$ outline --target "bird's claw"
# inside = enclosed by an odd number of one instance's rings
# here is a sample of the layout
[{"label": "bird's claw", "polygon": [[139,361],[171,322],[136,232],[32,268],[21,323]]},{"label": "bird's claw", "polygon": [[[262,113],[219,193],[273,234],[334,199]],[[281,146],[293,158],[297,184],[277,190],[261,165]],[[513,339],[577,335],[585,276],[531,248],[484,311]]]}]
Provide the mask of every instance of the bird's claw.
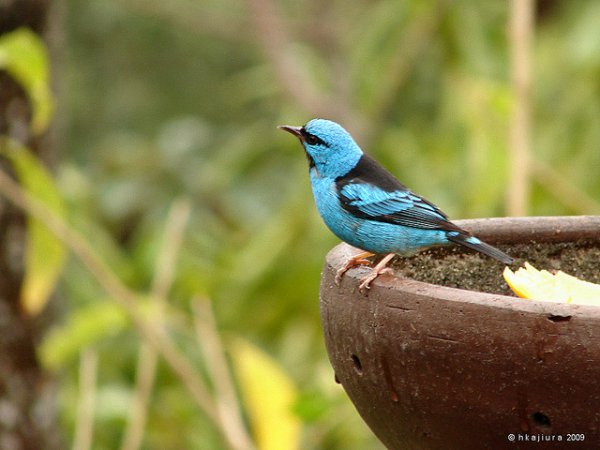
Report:
[{"label": "bird's claw", "polygon": [[359,286],[359,292],[364,295],[367,294],[371,284],[380,274],[393,274],[393,270],[386,266],[395,255],[394,253],[390,253],[383,258],[372,270],[370,274],[363,278]]},{"label": "bird's claw", "polygon": [[[362,278],[359,287],[359,291],[364,295],[366,295],[372,282],[381,274],[392,274],[394,271],[386,266],[395,255],[393,252],[384,257],[373,267],[371,272],[366,277]],[[364,252],[351,257],[337,272],[334,281],[337,286],[340,285],[343,275],[350,269],[357,266],[372,264],[369,260],[365,259],[374,255],[373,253],[368,252]]]},{"label": "bird's claw", "polygon": [[373,281],[382,274],[392,274],[394,273],[393,269],[386,267],[379,271],[375,271],[374,268],[371,273],[367,276],[361,279],[361,282],[359,286],[359,291],[364,295],[366,295],[370,289],[372,281]]},{"label": "bird's claw", "polygon": [[366,265],[370,265],[371,263],[369,260],[365,259],[374,255],[373,253],[367,252],[363,252],[348,259],[348,260],[337,272],[334,281],[337,287],[340,285],[342,278],[345,273],[352,268],[359,266]]}]

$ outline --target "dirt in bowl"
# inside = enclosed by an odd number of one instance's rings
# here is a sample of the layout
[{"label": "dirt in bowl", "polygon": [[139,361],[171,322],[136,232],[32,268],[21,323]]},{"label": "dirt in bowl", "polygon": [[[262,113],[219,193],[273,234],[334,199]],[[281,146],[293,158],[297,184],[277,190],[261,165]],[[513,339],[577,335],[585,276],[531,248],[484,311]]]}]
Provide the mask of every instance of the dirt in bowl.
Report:
[{"label": "dirt in bowl", "polygon": [[[495,294],[514,295],[506,283],[502,275],[505,265],[491,258],[458,246],[431,249],[408,258],[396,257],[390,266],[397,271],[397,275],[437,285]],[[589,282],[600,284],[600,243],[595,240],[563,243],[531,242],[526,244],[513,244],[497,246],[502,250],[514,258],[515,262],[509,267],[514,271],[523,266],[524,262],[528,262],[539,270],[555,271],[559,270]]]}]

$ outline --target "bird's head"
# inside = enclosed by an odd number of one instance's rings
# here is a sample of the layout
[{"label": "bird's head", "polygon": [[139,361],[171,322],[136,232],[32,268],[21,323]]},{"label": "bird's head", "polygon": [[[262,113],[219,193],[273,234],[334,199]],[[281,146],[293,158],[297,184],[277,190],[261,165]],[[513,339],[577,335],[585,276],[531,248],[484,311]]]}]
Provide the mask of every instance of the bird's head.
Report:
[{"label": "bird's head", "polygon": [[315,168],[319,176],[334,179],[345,174],[354,168],[362,156],[363,152],[348,132],[340,125],[332,121],[321,119],[314,119],[301,127],[284,125],[279,128],[296,136],[304,147],[311,169]]}]

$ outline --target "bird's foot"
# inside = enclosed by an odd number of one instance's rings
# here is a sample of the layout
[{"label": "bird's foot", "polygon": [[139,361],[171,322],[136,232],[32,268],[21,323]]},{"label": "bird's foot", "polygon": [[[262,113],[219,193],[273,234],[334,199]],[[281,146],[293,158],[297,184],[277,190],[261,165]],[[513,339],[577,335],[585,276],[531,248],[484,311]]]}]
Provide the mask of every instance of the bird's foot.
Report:
[{"label": "bird's foot", "polygon": [[363,278],[359,286],[359,291],[365,296],[370,288],[370,284],[381,274],[388,273],[393,273],[392,269],[387,267],[387,265],[395,255],[395,253],[389,253],[383,258],[377,264],[372,270],[370,274]]},{"label": "bird's foot", "polygon": [[365,265],[370,265],[371,263],[367,258],[374,256],[374,253],[368,252],[362,252],[348,259],[348,261],[337,271],[335,279],[335,283],[338,287],[340,285],[343,275],[350,269],[358,266]]}]

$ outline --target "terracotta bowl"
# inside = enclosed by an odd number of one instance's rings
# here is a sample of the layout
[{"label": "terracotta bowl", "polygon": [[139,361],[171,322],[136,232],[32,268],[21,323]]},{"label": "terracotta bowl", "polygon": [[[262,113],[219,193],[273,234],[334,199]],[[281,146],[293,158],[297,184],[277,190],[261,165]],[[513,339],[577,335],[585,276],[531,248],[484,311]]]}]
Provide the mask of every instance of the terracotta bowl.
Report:
[{"label": "terracotta bowl", "polygon": [[[335,374],[363,419],[388,449],[423,449],[584,448],[600,448],[600,307],[562,304],[527,300],[514,297],[444,287],[383,274],[373,284],[367,297],[358,292],[359,279],[368,272],[368,268],[353,269],[346,273],[340,286],[333,284],[336,271],[356,249],[342,243],[328,254],[321,283],[321,315],[327,349]],[[600,245],[600,217],[541,217],[461,221],[461,225],[492,244],[571,242],[587,240]]]}]

